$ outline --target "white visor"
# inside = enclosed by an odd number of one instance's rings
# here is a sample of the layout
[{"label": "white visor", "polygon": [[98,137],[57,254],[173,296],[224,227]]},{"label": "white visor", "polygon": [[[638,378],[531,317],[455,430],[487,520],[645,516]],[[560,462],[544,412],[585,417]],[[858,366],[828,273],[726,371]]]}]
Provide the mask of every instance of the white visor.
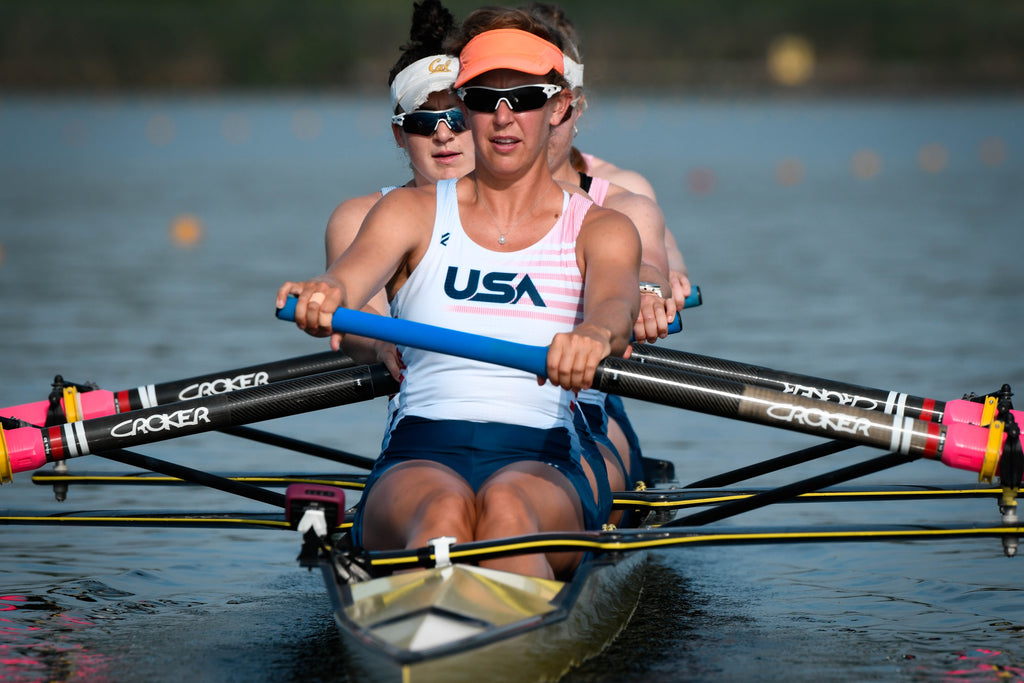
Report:
[{"label": "white visor", "polygon": [[583,78],[584,68],[583,64],[578,63],[567,55],[563,54],[564,76],[566,80],[569,84],[571,89],[579,88],[583,86]]},{"label": "white visor", "polygon": [[435,55],[420,59],[402,70],[395,78],[391,86],[391,99],[393,108],[400,106],[403,112],[412,112],[425,102],[431,93],[448,90],[453,86],[459,70],[459,62],[457,58],[446,55]]}]

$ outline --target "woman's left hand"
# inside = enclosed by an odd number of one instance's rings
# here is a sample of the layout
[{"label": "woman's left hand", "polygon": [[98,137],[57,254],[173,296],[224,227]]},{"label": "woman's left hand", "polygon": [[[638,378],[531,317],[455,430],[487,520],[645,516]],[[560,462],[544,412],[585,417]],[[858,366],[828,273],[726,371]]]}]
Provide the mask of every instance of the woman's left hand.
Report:
[{"label": "woman's left hand", "polygon": [[[554,336],[547,355],[547,366],[548,380],[553,384],[568,390],[576,391],[591,388],[597,365],[611,353],[610,334],[583,324],[568,333],[559,333]],[[544,384],[543,378],[538,378],[538,384]]]}]

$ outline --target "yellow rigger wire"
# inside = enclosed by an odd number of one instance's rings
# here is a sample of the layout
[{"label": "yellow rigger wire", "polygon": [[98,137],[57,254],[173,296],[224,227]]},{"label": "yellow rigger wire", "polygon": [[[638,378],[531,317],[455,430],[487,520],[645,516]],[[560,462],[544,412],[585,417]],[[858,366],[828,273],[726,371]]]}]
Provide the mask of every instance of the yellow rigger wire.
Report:
[{"label": "yellow rigger wire", "polygon": [[[17,522],[37,522],[64,523],[70,526],[78,524],[103,524],[127,522],[144,523],[158,522],[170,524],[186,523],[192,525],[201,526],[226,523],[236,524],[242,526],[249,525],[259,527],[267,527],[288,530],[292,527],[287,521],[268,519],[249,519],[242,517],[220,517],[160,516],[137,516],[63,515],[41,515],[37,516],[25,515],[12,516],[6,515],[0,515],[0,522],[6,521]],[[352,522],[343,522],[334,529],[342,530],[352,527]]]},{"label": "yellow rigger wire", "polygon": [[[559,540],[522,542],[490,547],[485,550],[452,550],[450,556],[452,560],[460,559],[471,560],[475,555],[514,551],[540,551],[547,547],[556,547],[564,550],[569,547],[610,552],[621,552],[722,541],[806,541],[838,539],[865,538],[889,539],[902,537],[995,535],[1000,534],[1024,534],[1024,526],[959,529],[941,529],[877,530],[773,532],[729,533],[710,533],[682,537],[620,541]],[[406,564],[416,558],[405,557],[401,558],[371,558],[371,565],[382,566]]]},{"label": "yellow rigger wire", "polygon": [[[968,488],[943,491],[928,489],[897,491],[814,491],[801,494],[796,498],[808,499],[851,498],[903,497],[910,498],[917,496],[939,497],[944,495],[955,496],[985,494],[998,495],[996,489],[977,488],[973,489]],[[746,492],[733,494],[711,495],[701,498],[678,500],[657,500],[653,501],[635,500],[628,498],[613,498],[613,504],[622,507],[651,508],[665,508],[672,509],[717,504],[750,498],[757,494]]]},{"label": "yellow rigger wire", "polygon": [[[73,475],[57,473],[37,473],[32,476],[33,483],[40,484],[74,483],[89,484],[116,484],[125,482],[156,485],[185,482],[181,478],[169,475],[131,475],[117,474]],[[289,483],[318,484],[334,486],[355,490],[365,489],[365,482],[351,480],[340,476],[336,478],[292,477],[281,477],[261,475],[241,475],[226,477],[233,481],[256,484],[275,483],[285,480]]]},{"label": "yellow rigger wire", "polygon": [[25,516],[9,517],[0,515],[0,520],[12,519],[18,521],[43,522],[94,523],[129,522],[137,522],[141,523],[152,522],[179,523],[184,522],[201,526],[205,523],[221,523],[228,522],[241,525],[250,525],[289,529],[290,525],[286,521],[268,520],[256,520],[241,518],[200,518],[177,516],[157,517],[87,516]]}]

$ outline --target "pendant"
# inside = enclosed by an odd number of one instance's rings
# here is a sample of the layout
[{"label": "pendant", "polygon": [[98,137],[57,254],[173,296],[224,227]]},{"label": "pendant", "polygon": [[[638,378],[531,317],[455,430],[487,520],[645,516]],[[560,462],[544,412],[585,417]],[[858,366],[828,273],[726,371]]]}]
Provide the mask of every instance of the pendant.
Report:
[{"label": "pendant", "polygon": [[498,240],[499,245],[504,245],[506,241],[504,234],[500,234]]}]

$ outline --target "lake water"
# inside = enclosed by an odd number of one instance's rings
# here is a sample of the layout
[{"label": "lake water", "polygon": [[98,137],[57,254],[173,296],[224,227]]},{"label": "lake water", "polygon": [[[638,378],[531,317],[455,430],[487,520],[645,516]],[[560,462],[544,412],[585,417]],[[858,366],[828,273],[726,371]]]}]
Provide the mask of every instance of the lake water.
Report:
[{"label": "lake water", "polygon": [[[1024,382],[1024,268],[1024,100],[1019,98],[855,99],[658,98],[598,93],[581,123],[580,146],[650,177],[706,304],[685,314],[685,331],[667,342],[678,349],[944,400]],[[0,111],[0,406],[43,400],[54,376],[119,389],[311,353],[325,347],[272,317],[273,294],[281,281],[315,275],[322,267],[323,226],[338,201],[409,177],[388,130],[386,101],[329,94],[189,97],[3,97]],[[568,676],[571,681],[782,680],[1024,681],[1024,558],[1006,559],[997,540],[690,548],[657,555],[639,613],[611,650]],[[297,538],[284,532],[4,526],[0,534],[0,681],[341,680],[338,639],[320,578],[296,567]],[[672,460],[683,483],[812,444],[811,437],[629,401],[647,455]],[[265,510],[208,490],[75,487],[63,504],[23,473],[0,490],[0,510]],[[997,507],[987,500],[777,506],[738,518],[735,524],[996,523]],[[151,455],[221,472],[330,471],[325,463],[221,435],[202,435],[137,449]],[[373,456],[379,443],[384,405],[376,401],[263,423],[265,429]],[[929,461],[870,476],[864,483],[974,485],[976,477]],[[778,484],[875,456],[857,448],[791,473],[769,475],[751,484]],[[72,472],[126,469],[92,456],[70,462]],[[189,242],[187,214],[202,226],[201,240]]]}]

